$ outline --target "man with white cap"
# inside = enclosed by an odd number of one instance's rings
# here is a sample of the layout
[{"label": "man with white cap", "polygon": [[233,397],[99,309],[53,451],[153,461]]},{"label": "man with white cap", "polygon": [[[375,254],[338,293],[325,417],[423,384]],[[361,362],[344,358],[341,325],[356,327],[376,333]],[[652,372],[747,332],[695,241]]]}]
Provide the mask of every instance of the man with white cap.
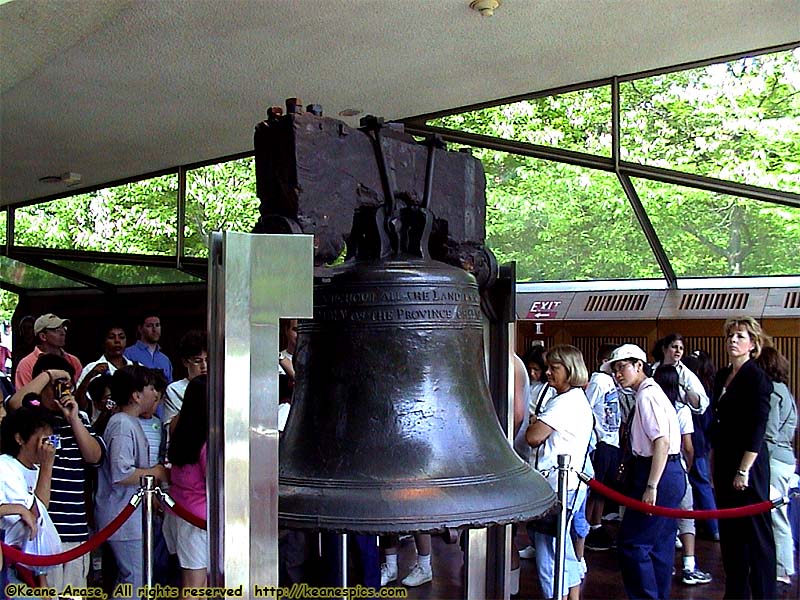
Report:
[{"label": "man with white cap", "polygon": [[82,370],[81,362],[77,357],[64,350],[67,328],[70,322],[68,319],[63,319],[52,313],[48,313],[37,318],[34,324],[34,333],[37,341],[37,345],[32,352],[20,360],[15,373],[15,385],[18,390],[32,380],[33,367],[41,354],[53,354],[62,356],[70,363],[75,370],[73,383],[77,382],[75,378]]},{"label": "man with white cap", "polygon": [[[646,353],[635,344],[625,344],[615,349],[601,369],[613,375],[621,386],[635,390],[635,405],[628,419],[629,436],[632,459],[626,466],[625,494],[639,500],[647,504],[677,508],[685,490],[685,481],[680,459],[680,431],[676,411],[658,384],[651,378]],[[677,528],[675,519],[646,514],[628,508],[623,518],[617,538],[620,565],[625,589],[630,598],[669,598],[674,555],[674,541]]]}]

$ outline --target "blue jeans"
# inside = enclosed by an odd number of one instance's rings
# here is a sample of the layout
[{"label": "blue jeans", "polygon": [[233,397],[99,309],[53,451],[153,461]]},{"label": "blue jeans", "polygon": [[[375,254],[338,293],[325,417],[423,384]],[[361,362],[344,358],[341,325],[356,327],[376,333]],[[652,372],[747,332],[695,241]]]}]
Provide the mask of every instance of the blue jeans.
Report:
[{"label": "blue jeans", "polygon": [[[676,519],[645,514],[628,508],[625,512],[617,538],[618,554],[623,581],[628,597],[632,599],[654,599],[665,600],[669,598],[674,557],[677,526]],[[668,460],[657,489],[656,505],[677,509],[685,490],[685,473],[677,458]],[[633,462],[625,495],[640,500],[645,490],[650,470],[651,460],[637,457]]]},{"label": "blue jeans", "polygon": [[[553,590],[555,574],[555,554],[556,538],[535,531],[533,538],[538,575],[544,598],[554,598]],[[568,522],[565,543],[565,553],[566,557],[565,564],[564,585],[561,593],[558,598],[568,594],[569,588],[580,585],[583,571],[577,558],[569,531],[571,530]],[[572,491],[568,493],[567,505],[571,507],[576,492]]]},{"label": "blue jeans", "polygon": [[[692,467],[689,473],[689,481],[692,487],[694,502],[694,507],[699,510],[716,510],[716,504],[711,483],[708,457],[695,457]],[[705,521],[711,534],[718,535],[719,531],[718,523],[716,519],[710,519]]]}]

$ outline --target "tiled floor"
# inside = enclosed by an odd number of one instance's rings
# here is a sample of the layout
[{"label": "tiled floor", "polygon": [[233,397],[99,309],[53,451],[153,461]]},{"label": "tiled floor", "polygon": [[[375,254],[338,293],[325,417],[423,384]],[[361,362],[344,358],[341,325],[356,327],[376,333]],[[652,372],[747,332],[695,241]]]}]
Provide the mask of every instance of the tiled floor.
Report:
[{"label": "tiled floor", "polygon": [[[462,579],[463,553],[457,544],[449,545],[434,537],[432,562],[434,571],[434,579],[431,583],[409,590],[409,598],[423,600],[458,599],[464,597]],[[587,551],[586,556],[589,570],[582,589],[582,597],[586,600],[605,600],[625,597],[615,551],[595,552]],[[698,565],[702,570],[710,572],[714,578],[713,582],[705,585],[687,586],[682,584],[679,577],[675,576],[671,598],[680,600],[721,599],[723,595],[723,573],[718,543],[698,538],[696,550]],[[534,560],[521,560],[521,582],[519,599],[542,599],[538,583]],[[415,557],[413,541],[408,540],[401,546],[399,559],[400,579],[409,571]],[[780,597],[785,600],[800,600],[800,587],[795,577],[794,586]],[[680,554],[676,551],[676,567],[680,573]],[[522,533],[518,538],[521,543],[525,541]]]}]

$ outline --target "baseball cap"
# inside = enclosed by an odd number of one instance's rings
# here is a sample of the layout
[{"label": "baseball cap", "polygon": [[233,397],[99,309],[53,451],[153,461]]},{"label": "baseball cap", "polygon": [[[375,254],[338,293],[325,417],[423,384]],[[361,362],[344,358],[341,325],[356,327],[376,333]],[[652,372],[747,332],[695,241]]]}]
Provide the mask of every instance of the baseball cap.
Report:
[{"label": "baseball cap", "polygon": [[47,313],[37,318],[34,325],[34,333],[37,335],[46,329],[50,329],[57,328],[65,324],[69,324],[69,319],[62,319],[51,313]]},{"label": "baseball cap", "polygon": [[612,373],[612,366],[614,362],[627,359],[637,359],[647,363],[647,355],[640,347],[634,344],[625,344],[615,349],[611,354],[608,360],[599,368],[604,372],[610,374]]}]

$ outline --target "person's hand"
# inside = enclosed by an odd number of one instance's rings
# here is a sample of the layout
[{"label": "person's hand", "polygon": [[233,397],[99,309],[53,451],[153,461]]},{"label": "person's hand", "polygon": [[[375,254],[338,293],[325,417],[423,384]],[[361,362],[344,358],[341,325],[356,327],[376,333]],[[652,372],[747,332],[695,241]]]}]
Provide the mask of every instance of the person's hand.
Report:
[{"label": "person's hand", "polygon": [[30,535],[29,539],[32,540],[34,539],[38,532],[38,528],[36,516],[28,509],[23,507],[20,511],[19,515],[24,524],[30,529]]},{"label": "person's hand", "polygon": [[109,370],[109,364],[102,362],[96,365],[90,370],[85,379],[86,380],[91,381],[94,376],[99,375],[105,373]]},{"label": "person's hand", "polygon": [[54,459],[56,450],[48,436],[44,436],[40,440],[36,455],[36,461],[42,466],[52,466]]},{"label": "person's hand", "polygon": [[159,464],[151,468],[151,473],[155,478],[159,482],[169,482],[169,471],[163,464]]},{"label": "person's hand", "polygon": [[55,382],[59,380],[64,380],[68,381],[71,380],[71,375],[67,371],[60,369],[48,369],[46,372],[48,375],[51,382]]},{"label": "person's hand", "polygon": [[747,489],[749,485],[749,472],[745,471],[743,475],[737,472],[736,476],[734,477],[733,484],[733,489],[740,491]]},{"label": "person's hand", "polygon": [[644,492],[642,498],[642,502],[649,505],[655,505],[657,496],[657,491],[655,488],[647,487]]},{"label": "person's hand", "polygon": [[63,415],[68,422],[72,423],[74,420],[79,418],[79,408],[76,400],[71,391],[56,399],[56,401]]}]

